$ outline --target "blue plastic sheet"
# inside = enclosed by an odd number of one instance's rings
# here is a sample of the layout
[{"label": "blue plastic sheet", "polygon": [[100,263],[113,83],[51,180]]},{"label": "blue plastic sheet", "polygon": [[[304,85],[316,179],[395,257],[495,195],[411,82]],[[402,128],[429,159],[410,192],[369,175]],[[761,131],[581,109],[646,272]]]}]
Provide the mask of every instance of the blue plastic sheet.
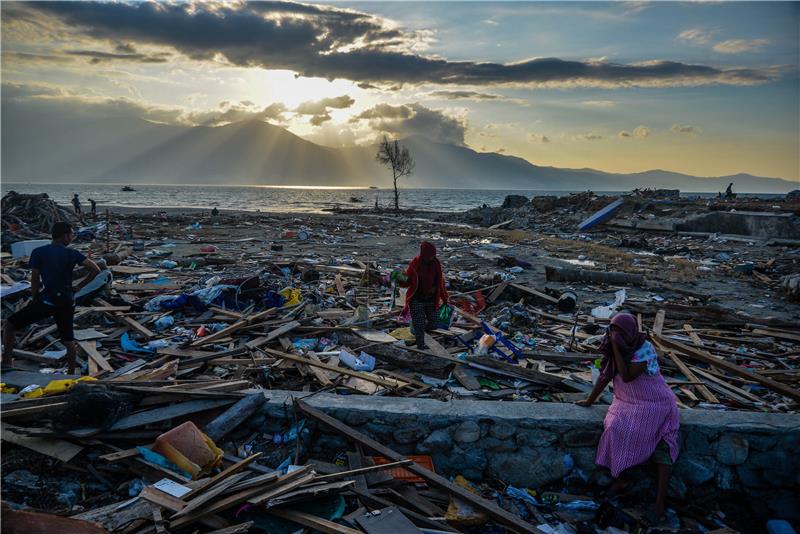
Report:
[{"label": "blue plastic sheet", "polygon": [[150,349],[143,347],[136,342],[130,339],[128,333],[126,332],[121,335],[120,343],[122,350],[126,352],[136,352],[151,353],[156,351],[154,349]]},{"label": "blue plastic sheet", "polygon": [[137,449],[145,460],[177,473],[189,479],[193,478],[191,474],[183,470],[163,456],[143,446],[137,446]]}]

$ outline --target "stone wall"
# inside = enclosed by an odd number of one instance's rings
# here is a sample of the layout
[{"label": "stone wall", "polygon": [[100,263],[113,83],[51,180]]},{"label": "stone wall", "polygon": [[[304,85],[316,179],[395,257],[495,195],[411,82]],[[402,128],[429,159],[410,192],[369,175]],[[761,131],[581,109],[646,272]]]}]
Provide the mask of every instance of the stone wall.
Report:
[{"label": "stone wall", "polygon": [[[606,485],[610,480],[606,471],[594,465],[595,446],[601,434],[606,407],[582,408],[571,404],[474,401],[443,402],[434,400],[318,394],[308,398],[307,402],[403,454],[428,454],[432,456],[436,470],[445,475],[461,474],[475,481],[494,476],[516,486],[536,488],[561,480],[565,476],[564,455],[569,454],[577,467],[584,471],[595,484]],[[681,410],[681,456],[676,464],[670,491],[680,496],[706,495],[711,491],[738,492],[752,497],[751,502],[759,516],[800,520],[800,415],[700,410]],[[292,422],[290,397],[307,395],[299,392],[268,391],[263,413],[250,419],[250,425],[268,433],[285,430]],[[345,438],[321,430],[314,447],[328,451],[351,450]]]}]

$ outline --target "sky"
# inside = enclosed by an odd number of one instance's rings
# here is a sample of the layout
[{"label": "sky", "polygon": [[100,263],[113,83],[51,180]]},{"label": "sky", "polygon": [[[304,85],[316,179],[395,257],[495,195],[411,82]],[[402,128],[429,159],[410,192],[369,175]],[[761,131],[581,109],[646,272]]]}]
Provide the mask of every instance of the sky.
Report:
[{"label": "sky", "polygon": [[335,147],[372,143],[384,133],[397,138],[422,134],[435,141],[521,157],[536,165],[624,172],[664,169],[705,177],[741,173],[800,180],[800,2],[366,2],[296,3],[275,1],[250,3],[50,2],[2,2],[2,103],[5,116],[25,117],[14,110],[71,116],[126,117],[173,124],[217,126],[249,118],[268,121],[316,143]]}]

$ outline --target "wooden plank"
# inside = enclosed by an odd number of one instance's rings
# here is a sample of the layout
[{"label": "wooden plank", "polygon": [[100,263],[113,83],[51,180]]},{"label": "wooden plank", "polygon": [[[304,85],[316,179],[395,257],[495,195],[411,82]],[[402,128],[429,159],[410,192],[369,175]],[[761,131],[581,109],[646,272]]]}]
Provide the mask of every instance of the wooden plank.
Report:
[{"label": "wooden plank", "polygon": [[[116,422],[108,431],[116,431],[139,427],[145,425],[168,420],[173,418],[204,411],[228,405],[233,403],[236,399],[220,399],[218,400],[194,400],[176,404],[166,407],[162,407],[137,413],[124,417]],[[69,434],[79,437],[85,437],[100,432],[100,429],[94,428],[85,428],[83,429],[76,429],[68,432]]]},{"label": "wooden plank", "polygon": [[751,403],[764,404],[764,400],[749,392],[725,381],[702,369],[695,367],[694,372],[710,382],[717,385],[718,387],[717,391],[722,390],[722,394],[726,395],[736,400],[745,404]]},{"label": "wooden plank", "polygon": [[288,332],[302,325],[296,321],[292,321],[292,322],[285,324],[270,332],[265,336],[260,337],[247,343],[246,346],[251,349],[259,348]]},{"label": "wooden plank", "polygon": [[144,292],[167,291],[173,291],[180,288],[179,284],[171,283],[162,284],[150,283],[134,283],[130,284],[126,283],[115,283],[111,287],[120,292]]},{"label": "wooden plank", "polygon": [[497,298],[503,293],[508,286],[510,282],[504,281],[499,284],[486,299],[489,303],[494,303]]},{"label": "wooden plank", "polygon": [[378,465],[372,465],[355,469],[318,476],[315,478],[315,482],[320,482],[362,475],[368,473],[390,469],[397,467],[403,467],[409,465],[414,461],[406,459],[404,460]]},{"label": "wooden plank", "polygon": [[26,510],[17,510],[7,507],[4,502],[2,510],[3,525],[2,532],[6,534],[38,534],[47,533],[92,534],[103,534],[108,531],[97,523],[79,519]]},{"label": "wooden plank", "polygon": [[800,402],[800,390],[791,387],[753,372],[747,370],[737,365],[711,355],[704,351],[700,350],[664,336],[655,336],[659,342],[684,354],[692,358],[724,370],[733,375],[748,379],[761,385],[768,389],[799,402]]},{"label": "wooden plank", "polygon": [[173,512],[177,512],[184,508],[186,504],[184,501],[155,488],[152,486],[147,486],[139,493],[139,497]]},{"label": "wooden plank", "polygon": [[184,508],[172,516],[173,521],[174,520],[189,514],[198,509],[210,501],[216,498],[234,485],[250,475],[249,471],[244,473],[236,473],[217,483],[213,487],[206,489],[209,486],[205,486],[193,490],[188,494],[184,496],[183,500],[189,502]]},{"label": "wooden plank", "polygon": [[333,522],[314,515],[289,509],[272,508],[268,510],[270,514],[293,522],[306,527],[328,534],[363,534],[362,531],[353,529]]},{"label": "wooden plank", "polygon": [[183,496],[184,501],[188,501],[194,498],[199,493],[204,493],[217,484],[237,473],[246,467],[261,456],[262,452],[258,452],[228,467],[207,481],[205,481],[202,485]]},{"label": "wooden plank", "polygon": [[262,405],[266,402],[266,398],[264,394],[260,392],[245,397],[240,400],[205,426],[204,431],[212,441],[219,442],[226,435],[233,430],[249,417]]},{"label": "wooden plank", "polygon": [[344,297],[346,294],[346,292],[343,284],[341,275],[337,273],[335,276],[335,286],[337,290],[337,292],[340,297]]},{"label": "wooden plank", "polygon": [[388,388],[403,388],[409,384],[398,380],[378,377],[377,375],[356,371],[341,367],[335,367],[322,363],[315,362],[307,358],[285,353],[271,349],[258,349],[264,352],[275,355],[280,358],[286,359],[332,371],[345,375],[356,377],[382,386]]},{"label": "wooden plank", "polygon": [[515,288],[522,291],[546,301],[550,303],[557,304],[559,300],[547,294],[525,286],[518,284],[512,282],[510,285]]},{"label": "wooden plank", "polygon": [[450,358],[451,356],[449,352],[429,334],[425,332],[424,339],[426,344],[434,354],[441,357]]},{"label": "wooden plank", "polygon": [[83,450],[83,447],[61,439],[36,437],[28,436],[17,432],[28,429],[20,427],[14,426],[4,422],[0,422],[0,436],[2,440],[35,451],[39,453],[59,460],[66,463],[72,459]]},{"label": "wooden plank", "polygon": [[[322,387],[326,387],[332,385],[333,383],[324,370],[320,369],[319,367],[313,366],[309,366],[310,371],[312,372]],[[320,359],[314,353],[310,353],[306,355],[309,359],[317,363],[322,363]],[[332,373],[332,370],[327,372]]]},{"label": "wooden plank", "polygon": [[371,514],[365,514],[355,518],[356,522],[367,534],[384,534],[388,533],[397,534],[421,534],[421,531],[406,517],[402,513],[395,505],[388,508],[382,509],[380,514],[375,515]]},{"label": "wooden plank", "polygon": [[[687,379],[692,382],[702,382],[684,363],[673,351],[666,350],[666,353]],[[712,403],[719,403],[719,399],[704,385],[697,385],[694,386],[703,397],[708,401]]]},{"label": "wooden plank", "polygon": [[[526,522],[517,516],[504,510],[492,502],[472,493],[441,476],[413,462],[406,469],[427,481],[430,485],[441,489],[468,503],[475,508],[485,513],[501,524],[515,532],[537,534],[543,534],[541,530]],[[388,458],[393,461],[399,461],[405,459],[402,455],[320,411],[300,400],[295,400],[295,407],[304,413],[352,440],[379,454]]]},{"label": "wooden plank", "polygon": [[79,346],[87,355],[102,371],[113,372],[115,369],[102,354],[100,354],[96,347],[95,341],[78,341],[77,343]]},{"label": "wooden plank", "polygon": [[110,269],[112,273],[119,274],[133,275],[134,274],[142,274],[156,272],[158,269],[155,267],[139,267],[135,266],[115,265],[111,265]]},{"label": "wooden plank", "polygon": [[657,311],[654,321],[653,328],[653,332],[657,335],[661,335],[663,329],[665,318],[665,310],[661,309]]},{"label": "wooden plank", "polygon": [[[238,504],[245,502],[250,498],[263,493],[265,488],[260,486],[248,488],[223,498],[217,500],[205,507],[196,511],[191,514],[178,518],[170,522],[170,528],[177,529],[182,526],[199,520],[208,515],[223,511]],[[297,470],[282,476],[272,483],[270,487],[274,488],[279,487],[290,481],[302,476],[310,470],[310,466],[305,466]]]},{"label": "wooden plank", "polygon": [[52,415],[66,409],[68,402],[62,401],[60,402],[53,402],[49,404],[34,406],[17,408],[5,409],[2,412],[3,419],[15,417],[29,417],[35,415],[39,415],[43,414]]},{"label": "wooden plank", "polygon": [[[134,329],[147,339],[155,337],[155,333],[146,328],[133,318],[126,316],[121,312],[111,312],[111,315],[119,322]],[[110,304],[102,299],[96,298],[94,302],[102,306],[110,306]]]},{"label": "wooden plank", "polygon": [[236,322],[236,323],[208,336],[199,339],[191,343],[189,346],[194,347],[201,346],[213,342],[230,335],[238,330],[247,326],[260,319],[277,311],[277,308],[270,308]]},{"label": "wooden plank", "polygon": [[[312,472],[285,481],[278,485],[277,481],[275,486],[262,493],[260,493],[248,499],[249,503],[257,505],[272,499],[310,482],[314,479],[315,474]],[[289,475],[284,475],[285,477]]]},{"label": "wooden plank", "polygon": [[454,378],[464,387],[469,390],[476,391],[481,389],[479,381],[473,376],[465,371],[462,366],[456,365],[452,372]]},{"label": "wooden plank", "polygon": [[51,366],[58,366],[62,360],[66,357],[66,353],[58,356],[48,356],[35,352],[14,348],[13,353],[14,357],[39,363]]},{"label": "wooden plank", "polygon": [[212,531],[208,532],[207,534],[244,534],[249,533],[254,523],[252,520],[248,522],[242,523],[235,525]]}]

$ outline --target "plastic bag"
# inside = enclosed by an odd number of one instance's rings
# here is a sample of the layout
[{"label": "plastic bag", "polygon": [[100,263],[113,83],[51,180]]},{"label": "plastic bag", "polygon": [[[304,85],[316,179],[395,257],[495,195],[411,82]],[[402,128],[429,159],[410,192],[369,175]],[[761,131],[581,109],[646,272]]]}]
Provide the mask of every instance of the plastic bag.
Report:
[{"label": "plastic bag", "polygon": [[444,303],[439,307],[438,318],[439,326],[446,329],[450,327],[452,321],[453,311],[453,307],[446,303]]}]

